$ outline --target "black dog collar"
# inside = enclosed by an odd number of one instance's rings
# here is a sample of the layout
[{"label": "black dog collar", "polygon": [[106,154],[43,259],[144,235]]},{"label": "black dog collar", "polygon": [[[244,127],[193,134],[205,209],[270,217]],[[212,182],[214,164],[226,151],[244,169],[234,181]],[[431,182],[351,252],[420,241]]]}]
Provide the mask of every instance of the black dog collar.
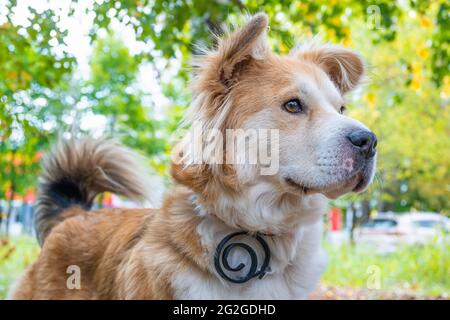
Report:
[{"label": "black dog collar", "polygon": [[[244,283],[255,277],[262,279],[270,267],[269,268],[270,258],[270,250],[266,241],[262,238],[260,234],[252,235],[245,231],[228,234],[217,246],[214,258],[215,268],[219,275],[226,280],[233,283]],[[231,251],[237,247],[239,247],[247,251],[251,259],[251,263],[249,271],[244,277],[232,278],[223,270],[223,268],[230,273],[237,272],[243,269],[247,265],[241,263],[235,267],[229,266],[228,257]],[[226,245],[231,239],[241,235],[247,235],[256,239],[261,246],[264,252],[264,260],[258,271],[258,260],[256,252],[250,245],[240,242],[236,242]]]}]

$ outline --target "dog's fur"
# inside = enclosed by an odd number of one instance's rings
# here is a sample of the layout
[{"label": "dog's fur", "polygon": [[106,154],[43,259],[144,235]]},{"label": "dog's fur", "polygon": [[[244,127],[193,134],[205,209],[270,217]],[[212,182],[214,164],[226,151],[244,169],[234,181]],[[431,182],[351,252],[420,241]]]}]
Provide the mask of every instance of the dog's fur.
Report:
[{"label": "dog's fur", "polygon": [[[363,159],[353,150],[346,137],[354,129],[366,129],[362,124],[338,113],[344,102],[342,96],[357,85],[363,75],[364,66],[360,56],[342,47],[311,45],[294,50],[290,56],[280,57],[270,52],[266,37],[268,18],[263,14],[257,14],[243,27],[220,39],[216,49],[204,53],[195,64],[194,98],[190,111],[190,121],[200,120],[204,130],[216,129],[222,132],[230,128],[276,128],[280,130],[279,169],[273,176],[259,175],[259,165],[195,164],[189,162],[189,150],[181,143],[179,148],[183,161],[173,164],[171,172],[175,184],[166,195],[161,209],[107,209],[88,211],[94,198],[100,192],[108,191],[138,199],[147,196],[146,180],[131,152],[107,140],[82,139],[63,142],[45,159],[37,208],[37,230],[42,249],[39,259],[27,269],[11,296],[16,299],[253,299],[307,298],[309,292],[314,289],[325,266],[326,259],[320,248],[322,216],[326,209],[327,197],[335,197],[351,191],[361,191],[369,184],[373,176],[375,158]],[[216,246],[228,234],[241,230],[264,233],[271,252],[270,272],[262,279],[254,279],[242,284],[227,283],[214,270],[214,254]],[[294,98],[302,99],[306,107],[302,114],[290,114],[281,108],[285,102]],[[71,289],[66,285],[69,275],[68,266],[79,266],[81,289]],[[231,259],[242,261],[249,257],[237,250]],[[351,162],[351,167],[341,166],[347,161]]]}]

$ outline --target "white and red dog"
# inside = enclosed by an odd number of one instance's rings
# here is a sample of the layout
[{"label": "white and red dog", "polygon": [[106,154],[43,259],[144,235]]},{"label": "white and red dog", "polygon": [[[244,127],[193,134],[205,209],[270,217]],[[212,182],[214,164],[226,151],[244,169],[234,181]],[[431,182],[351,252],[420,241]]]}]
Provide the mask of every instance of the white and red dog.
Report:
[{"label": "white and red dog", "polygon": [[[277,129],[279,138],[277,148],[278,168],[272,175],[261,174],[261,164],[237,165],[232,162],[198,163],[189,161],[189,143],[184,143],[177,149],[183,161],[172,164],[173,187],[166,194],[161,209],[107,209],[89,211],[95,195],[107,191],[135,198],[144,197],[149,192],[143,172],[138,166],[130,151],[109,140],[82,139],[62,142],[44,159],[36,216],[37,231],[42,250],[37,261],[27,269],[11,294],[16,299],[304,299],[314,289],[326,264],[326,258],[320,247],[322,218],[327,206],[327,198],[335,198],[345,193],[363,191],[373,179],[377,141],[375,135],[359,122],[344,115],[344,94],[355,87],[364,75],[364,65],[359,55],[347,49],[334,46],[308,45],[295,50],[289,56],[279,56],[271,52],[266,37],[268,22],[266,15],[257,13],[241,28],[220,38],[216,49],[209,51],[197,59],[193,87],[194,99],[190,108],[190,121],[201,123],[203,129],[224,133],[228,129]],[[238,244],[216,252],[223,239],[237,232],[243,232]],[[79,269],[79,285],[74,288],[67,285],[68,270],[72,265]],[[223,156],[232,159],[239,156],[226,149]]]}]

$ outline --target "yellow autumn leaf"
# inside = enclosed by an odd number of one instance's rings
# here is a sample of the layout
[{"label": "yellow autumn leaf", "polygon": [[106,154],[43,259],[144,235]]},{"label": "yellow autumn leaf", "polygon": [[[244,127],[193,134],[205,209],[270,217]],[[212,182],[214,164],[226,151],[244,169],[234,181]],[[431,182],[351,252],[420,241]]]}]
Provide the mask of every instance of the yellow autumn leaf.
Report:
[{"label": "yellow autumn leaf", "polygon": [[311,22],[312,22],[316,19],[314,14],[309,14],[305,16],[306,21]]},{"label": "yellow autumn leaf", "polygon": [[283,43],[280,44],[280,49],[281,53],[285,53],[289,52],[289,50],[288,46],[287,46]]},{"label": "yellow autumn leaf", "polygon": [[424,79],[421,73],[414,73],[413,71],[413,78],[411,84],[411,88],[415,90],[419,90],[421,88],[421,84],[424,80]]},{"label": "yellow autumn leaf", "polygon": [[342,41],[342,44],[345,46],[351,46],[352,42],[352,41],[351,37],[347,35]]},{"label": "yellow autumn leaf", "polygon": [[308,9],[308,5],[306,3],[302,2],[298,2],[296,6],[298,10],[299,9],[301,11],[307,11]]},{"label": "yellow autumn leaf", "polygon": [[421,74],[422,70],[422,68],[421,64],[417,62],[413,62],[411,66],[413,75],[417,75]]},{"label": "yellow autumn leaf", "polygon": [[432,20],[428,17],[426,16],[422,16],[420,19],[420,25],[425,28],[427,28],[431,27],[432,24]]},{"label": "yellow autumn leaf", "polygon": [[374,93],[370,92],[368,93],[363,97],[365,101],[367,101],[369,106],[372,107],[375,105],[376,101],[376,97]]},{"label": "yellow autumn leaf", "polygon": [[328,38],[331,39],[335,39],[336,35],[335,30],[333,29],[327,29],[326,33]]},{"label": "yellow autumn leaf", "polygon": [[341,23],[340,16],[336,16],[331,19],[332,24],[336,25],[340,25]]},{"label": "yellow autumn leaf", "polygon": [[424,47],[418,47],[416,51],[417,55],[423,59],[426,59],[429,55],[429,53],[428,48]]},{"label": "yellow autumn leaf", "polygon": [[446,99],[446,98],[450,97],[450,77],[449,75],[445,75],[443,79],[442,89],[440,94],[442,99]]}]

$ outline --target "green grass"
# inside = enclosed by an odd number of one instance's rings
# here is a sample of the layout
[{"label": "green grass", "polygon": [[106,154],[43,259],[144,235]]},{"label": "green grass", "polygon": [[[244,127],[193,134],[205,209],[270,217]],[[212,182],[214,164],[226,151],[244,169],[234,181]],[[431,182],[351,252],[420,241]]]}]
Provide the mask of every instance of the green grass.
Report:
[{"label": "green grass", "polygon": [[324,244],[329,256],[329,261],[327,269],[322,280],[324,284],[335,286],[355,287],[372,289],[374,276],[373,271],[377,272],[380,276],[380,290],[387,291],[402,291],[430,296],[447,296],[450,292],[450,241],[444,242],[433,241],[425,245],[411,245],[402,247],[390,254],[378,254],[372,249],[359,245],[353,247],[348,245],[333,246],[329,244]]},{"label": "green grass", "polygon": [[25,236],[20,237],[8,240],[0,240],[0,299],[4,299],[8,292],[10,286],[22,273],[26,267],[35,260],[39,252],[39,246],[34,238]]}]

